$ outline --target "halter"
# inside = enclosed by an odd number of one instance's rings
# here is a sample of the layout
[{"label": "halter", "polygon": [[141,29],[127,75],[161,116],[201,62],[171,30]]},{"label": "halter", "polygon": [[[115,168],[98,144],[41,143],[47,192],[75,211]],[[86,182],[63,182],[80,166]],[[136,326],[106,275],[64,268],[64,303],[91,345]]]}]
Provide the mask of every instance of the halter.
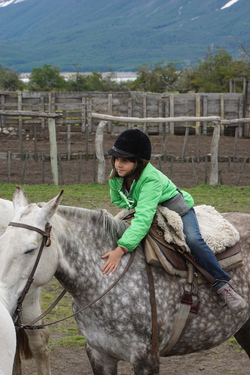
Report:
[{"label": "halter", "polygon": [[30,230],[35,231],[42,235],[43,237],[37,257],[32,270],[24,288],[21,294],[18,299],[17,303],[17,307],[15,311],[13,319],[16,323],[16,324],[19,328],[21,324],[21,317],[22,305],[23,301],[31,286],[34,280],[34,275],[41,257],[44,247],[49,247],[51,244],[50,234],[52,227],[48,222],[46,223],[45,227],[45,231],[42,230],[33,226],[21,223],[11,222],[7,225],[11,226],[18,227]]}]

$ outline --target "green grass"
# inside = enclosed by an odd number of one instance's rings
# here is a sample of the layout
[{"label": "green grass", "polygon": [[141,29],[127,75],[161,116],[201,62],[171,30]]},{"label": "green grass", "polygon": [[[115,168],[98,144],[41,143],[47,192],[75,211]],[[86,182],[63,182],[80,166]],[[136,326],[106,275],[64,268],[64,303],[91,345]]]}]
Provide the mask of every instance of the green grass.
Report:
[{"label": "green grass", "polygon": [[[41,185],[20,185],[25,191],[30,202],[45,202],[55,197],[63,188],[64,191],[62,204],[87,208],[92,209],[106,208],[109,212],[115,210],[115,206],[110,203],[109,188],[108,184],[99,184],[95,182],[87,185],[56,186],[47,184]],[[202,184],[185,190],[189,192],[193,197],[196,205],[206,204],[214,207],[220,212],[241,212],[250,213],[250,186],[231,186],[223,185],[211,186],[207,184]],[[11,200],[16,186],[15,184],[1,183],[0,181],[0,198],[3,198]]]}]

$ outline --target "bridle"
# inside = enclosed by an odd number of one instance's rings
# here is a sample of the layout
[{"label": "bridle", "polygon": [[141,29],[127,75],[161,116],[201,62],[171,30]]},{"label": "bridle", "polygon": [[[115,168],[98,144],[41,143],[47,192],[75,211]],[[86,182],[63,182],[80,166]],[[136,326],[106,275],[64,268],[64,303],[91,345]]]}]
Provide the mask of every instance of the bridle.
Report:
[{"label": "bridle", "polygon": [[47,315],[56,305],[62,298],[66,292],[65,288],[57,298],[47,310],[38,317],[32,321],[26,324],[22,324],[21,322],[22,304],[26,295],[27,294],[34,279],[34,274],[36,270],[42,254],[44,247],[49,247],[51,244],[50,234],[52,227],[47,221],[45,227],[45,231],[35,227],[21,223],[10,222],[9,225],[10,226],[18,227],[38,232],[43,236],[43,238],[36,260],[30,275],[22,292],[18,299],[17,303],[17,307],[14,314],[13,320],[17,331],[22,328],[25,329],[40,329],[46,326],[58,323],[74,316],[91,306],[99,300],[105,295],[117,284],[127,271],[131,264],[133,260],[135,255],[135,251],[131,253],[131,257],[124,270],[111,286],[93,301],[79,310],[73,314],[67,317],[52,323],[45,324],[39,325],[33,325]]},{"label": "bridle", "polygon": [[38,232],[39,233],[43,236],[42,242],[35,262],[31,272],[28,278],[25,286],[21,294],[18,299],[16,309],[14,313],[13,320],[14,321],[16,326],[20,326],[21,322],[22,302],[23,304],[24,299],[30,288],[34,280],[34,275],[41,257],[44,247],[49,247],[51,244],[50,234],[52,227],[48,222],[46,223],[45,227],[45,231],[42,230],[36,227],[21,223],[11,222],[7,225],[11,226],[18,227]]}]

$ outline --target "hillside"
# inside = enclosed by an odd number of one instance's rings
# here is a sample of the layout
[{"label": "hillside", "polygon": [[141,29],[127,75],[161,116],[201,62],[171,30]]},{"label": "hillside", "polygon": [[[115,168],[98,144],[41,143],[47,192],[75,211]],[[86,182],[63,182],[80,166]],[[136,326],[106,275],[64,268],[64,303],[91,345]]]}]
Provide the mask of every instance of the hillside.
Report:
[{"label": "hillside", "polygon": [[249,0],[239,0],[231,6],[221,9],[228,1],[224,0],[207,0],[203,2],[196,0],[112,0],[108,2],[101,0],[27,0],[8,5],[0,8],[0,63],[4,66],[10,66],[19,71],[31,71],[34,66],[41,66],[45,63],[60,67],[61,71],[74,71],[73,63],[78,63],[81,71],[107,71],[109,67],[117,71],[135,70],[143,63],[153,63],[163,60],[180,63],[193,62],[203,57],[209,45],[224,47],[232,56],[237,57],[239,48],[236,37],[246,46],[249,42],[249,22],[250,4]]}]

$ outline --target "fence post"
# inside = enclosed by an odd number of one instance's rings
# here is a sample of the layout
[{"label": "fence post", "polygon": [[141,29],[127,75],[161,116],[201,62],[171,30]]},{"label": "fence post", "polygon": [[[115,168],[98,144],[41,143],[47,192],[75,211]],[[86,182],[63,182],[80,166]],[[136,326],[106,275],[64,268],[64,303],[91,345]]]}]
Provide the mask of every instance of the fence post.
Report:
[{"label": "fence post", "polygon": [[[224,93],[220,94],[220,114],[221,120],[224,120],[225,115],[224,106],[224,94],[222,94]],[[221,125],[221,135],[224,135],[224,126],[222,122]]]},{"label": "fence post", "polygon": [[[208,95],[202,95],[203,101],[203,116],[205,117],[207,116],[208,102],[207,104],[208,99]],[[207,122],[203,122],[203,134],[207,134]]]},{"label": "fence post", "polygon": [[[143,93],[143,99],[142,108],[143,114],[143,118],[146,118],[147,116],[147,93]],[[143,132],[147,134],[147,123],[144,123],[143,126]]]},{"label": "fence post", "polygon": [[53,177],[53,181],[55,186],[58,186],[58,173],[57,156],[57,152],[56,133],[55,118],[49,118],[48,121],[49,134],[50,142],[50,150],[51,168]]},{"label": "fence post", "polygon": [[82,112],[82,121],[81,130],[83,134],[86,130],[86,97],[82,97],[82,102],[81,106]]},{"label": "fence post", "polygon": [[[165,97],[167,96],[164,96],[165,106],[165,115],[166,119],[168,117],[170,117],[170,103],[169,96]],[[169,123],[165,123],[165,131],[168,135],[170,131],[169,127]]]},{"label": "fence post", "polygon": [[[170,106],[170,117],[174,117],[174,94],[170,94],[169,96]],[[170,122],[170,134],[174,135],[174,122]]]},{"label": "fence post", "polygon": [[[41,104],[41,112],[45,112],[45,99],[44,95],[41,94],[40,100]],[[41,117],[41,127],[43,131],[45,128],[45,118],[43,117]]]},{"label": "fence post", "polygon": [[106,164],[103,150],[103,146],[104,130],[108,122],[106,121],[100,121],[100,122],[97,127],[95,139],[96,156],[97,160],[98,167],[97,176],[97,182],[100,183],[105,183],[105,168]]},{"label": "fence post", "polygon": [[[131,97],[129,98],[128,99],[128,117],[132,117],[133,113],[133,98]],[[129,121],[128,125],[128,129],[131,129],[131,124]]]},{"label": "fence post", "polygon": [[92,131],[92,98],[89,98],[88,101],[88,123],[89,133],[93,132]]},{"label": "fence post", "polygon": [[220,134],[220,122],[214,122],[214,128],[211,146],[211,163],[210,182],[209,180],[210,185],[214,185],[213,186],[218,184],[218,153]]},{"label": "fence post", "polygon": [[[1,94],[1,107],[0,105],[1,110],[5,110],[5,95],[3,94]],[[3,128],[5,127],[5,117],[6,116],[2,115],[0,117],[0,127]]]},{"label": "fence post", "polygon": [[68,161],[70,160],[71,148],[71,126],[69,123],[67,126],[67,140],[68,148],[67,146],[68,150]]},{"label": "fence post", "polygon": [[[196,93],[196,117],[200,117],[201,115],[200,94],[198,93]],[[196,135],[198,134],[200,126],[200,121],[196,121],[195,125],[196,129],[195,131]]]},{"label": "fence post", "polygon": [[[108,115],[111,115],[112,117],[112,94],[108,94]],[[111,135],[112,131],[112,121],[108,121],[108,133],[110,133]]]},{"label": "fence post", "polygon": [[[239,118],[243,118],[243,112],[244,114],[243,108],[244,100],[243,102],[243,97],[240,97],[239,100]],[[239,138],[242,138],[244,134],[243,130],[244,125],[245,124],[241,123],[238,125],[239,131]]]},{"label": "fence post", "polygon": [[[22,116],[19,116],[19,146],[21,158],[23,160],[24,157],[23,152],[22,134],[22,130],[23,120]],[[22,109],[22,92],[20,91],[18,91],[18,111],[21,111]]]},{"label": "fence post", "polygon": [[189,133],[189,129],[187,126],[185,130],[185,135],[183,148],[182,155],[182,160],[181,158],[182,164],[185,160],[185,156],[186,148],[188,140]]},{"label": "fence post", "polygon": [[[161,98],[158,103],[158,115],[159,117],[163,117],[163,101]],[[159,123],[159,134],[163,134],[163,123]]]}]

